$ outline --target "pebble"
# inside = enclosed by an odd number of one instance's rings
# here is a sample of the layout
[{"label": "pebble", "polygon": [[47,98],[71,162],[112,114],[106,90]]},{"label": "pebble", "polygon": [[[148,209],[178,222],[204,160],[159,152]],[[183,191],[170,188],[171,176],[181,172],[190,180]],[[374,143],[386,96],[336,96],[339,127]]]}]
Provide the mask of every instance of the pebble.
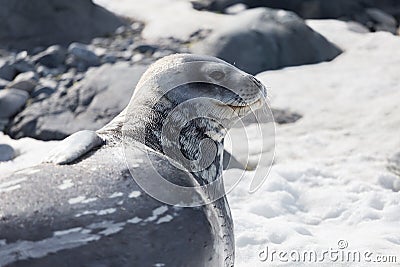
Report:
[{"label": "pebble", "polygon": [[36,70],[35,69],[35,65],[30,62],[23,60],[19,60],[21,61],[17,61],[12,64],[13,68],[15,69],[17,73],[22,73],[32,71]]},{"label": "pebble", "polygon": [[49,47],[44,51],[34,56],[32,59],[35,63],[38,63],[43,65],[49,68],[56,68],[64,63],[65,60],[67,55],[67,50],[62,47],[58,45],[54,45]]},{"label": "pebble", "polygon": [[144,54],[150,53],[151,54],[152,54],[159,49],[158,48],[158,47],[154,45],[143,44],[141,45],[137,45],[134,49],[134,51]]},{"label": "pebble", "polygon": [[72,43],[68,48],[68,52],[79,62],[83,62],[85,65],[87,67],[100,65],[100,60],[99,58],[87,45],[79,43]]},{"label": "pebble", "polygon": [[0,78],[3,79],[10,81],[12,81],[17,73],[16,69],[7,61],[3,60],[0,59]]},{"label": "pebble", "polygon": [[397,22],[395,18],[394,17],[379,9],[373,8],[370,8],[366,9],[366,14],[377,24],[374,27],[376,31],[387,31],[396,34],[397,28]]},{"label": "pebble", "polygon": [[38,83],[38,76],[35,72],[31,71],[23,73],[22,73],[15,77],[15,78],[12,82],[7,85],[8,88],[13,88],[23,90],[29,92],[30,92],[35,88]]},{"label": "pebble", "polygon": [[34,102],[40,101],[45,99],[55,92],[55,89],[50,87],[43,86],[39,86],[32,92],[31,96]]},{"label": "pebble", "polygon": [[5,144],[0,144],[0,162],[3,162],[12,160],[15,156],[15,152],[13,148],[9,145]]},{"label": "pebble", "polygon": [[25,104],[29,97],[29,95],[26,91],[12,88],[13,89],[5,89],[0,91],[0,118],[6,119],[10,118],[16,114]]},{"label": "pebble", "polygon": [[6,87],[9,82],[10,81],[8,81],[4,79],[1,79],[0,77],[0,89],[2,89]]}]

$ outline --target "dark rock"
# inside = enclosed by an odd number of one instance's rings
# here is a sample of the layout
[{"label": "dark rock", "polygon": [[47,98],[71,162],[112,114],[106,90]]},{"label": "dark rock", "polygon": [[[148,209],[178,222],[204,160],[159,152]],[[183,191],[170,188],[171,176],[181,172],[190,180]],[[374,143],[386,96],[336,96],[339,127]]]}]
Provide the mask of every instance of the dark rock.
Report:
[{"label": "dark rock", "polygon": [[60,0],[43,0],[39,1],[23,0],[0,0],[0,4],[1,8],[0,13],[0,47],[21,49],[32,48],[39,46],[48,46],[54,44],[59,44],[66,45],[74,41],[88,42],[94,37],[112,33],[122,24],[120,19],[111,13],[96,5],[90,0],[72,0],[68,1]]},{"label": "dark rock", "polygon": [[396,0],[339,0],[335,1],[317,0],[191,0],[195,8],[198,9],[229,13],[230,7],[239,4],[244,4],[250,8],[265,7],[277,9],[282,9],[292,11],[296,13],[301,17],[305,19],[336,19],[353,20],[367,26],[372,30],[383,30],[393,32],[393,27],[388,27],[388,24],[375,24],[366,10],[369,8],[376,8],[380,9],[396,18],[399,22],[400,18],[400,1]]},{"label": "dark rock", "polygon": [[68,47],[69,56],[67,59],[66,64],[71,67],[75,67],[78,71],[85,71],[90,67],[95,66],[99,66],[101,62],[100,63],[100,59],[89,47],[89,46],[79,43],[73,43]]},{"label": "dark rock", "polygon": [[396,19],[392,16],[379,9],[373,8],[368,8],[370,9],[366,9],[366,13],[372,21],[372,27],[374,31],[387,31],[396,34],[397,30],[397,23]]},{"label": "dark rock", "polygon": [[35,88],[38,83],[38,76],[35,72],[29,71],[31,72],[27,72],[19,74],[11,83],[9,83],[7,87],[10,88],[18,89],[30,92]]},{"label": "dark rock", "polygon": [[14,66],[7,61],[0,59],[0,78],[3,79],[10,81],[12,81],[16,75],[17,73],[17,71]]},{"label": "dark rock", "polygon": [[160,48],[154,45],[142,44],[141,45],[137,45],[134,49],[134,51],[144,54],[148,53],[152,54]]},{"label": "dark rock", "polygon": [[66,71],[66,67],[63,65],[60,66],[56,68],[50,68],[41,65],[37,67],[36,70],[39,75],[43,77],[53,76],[57,76],[62,74]]},{"label": "dark rock", "polygon": [[207,37],[203,40],[199,41],[191,46],[192,53],[204,54],[218,57],[249,73],[254,74],[267,70],[278,69],[287,66],[299,65],[316,63],[333,59],[341,53],[339,49],[306,25],[303,20],[293,13],[280,10],[280,11],[264,8],[258,8],[245,11],[234,16],[235,20],[234,23],[227,24],[215,30]]},{"label": "dark rock", "polygon": [[13,148],[9,145],[5,144],[0,144],[0,162],[3,162],[12,160],[15,156],[15,152]]},{"label": "dark rock", "polygon": [[369,7],[374,7],[380,9],[396,18],[397,21],[400,21],[400,1],[396,0],[369,0],[368,3],[369,3]]},{"label": "dark rock", "polygon": [[299,113],[288,111],[290,110],[272,109],[272,112],[274,117],[274,121],[279,124],[285,124],[294,123],[298,121],[298,120],[302,118],[302,115],[298,114]]},{"label": "dark rock", "polygon": [[131,66],[125,62],[120,62],[113,65],[105,64],[98,68],[93,68],[88,71],[82,80],[66,91],[59,89],[47,99],[30,105],[14,119],[8,131],[9,135],[15,138],[19,138],[27,136],[44,140],[62,139],[75,132],[84,129],[95,130],[100,128],[110,121],[124,109],[127,104],[140,77],[148,67],[139,65],[135,66]]},{"label": "dark rock", "polygon": [[42,101],[47,98],[55,92],[55,89],[50,87],[40,86],[38,88],[33,91],[31,95],[33,102]]},{"label": "dark rock", "polygon": [[7,118],[1,118],[0,116],[0,131],[4,131],[4,130],[9,123],[9,119]]},{"label": "dark rock", "polygon": [[102,62],[106,63],[110,63],[112,64],[116,62],[117,62],[118,58],[113,54],[109,54],[105,55],[102,59]]},{"label": "dark rock", "polygon": [[272,108],[271,110],[272,114],[270,113],[265,113],[262,109],[258,110],[257,110],[253,113],[248,115],[241,120],[236,127],[242,127],[242,123],[245,125],[264,123],[269,123],[273,122],[279,124],[285,124],[294,123],[298,121],[298,120],[302,118],[301,114],[284,109],[280,109]]},{"label": "dark rock", "polygon": [[4,119],[10,118],[16,114],[25,104],[29,97],[29,94],[25,91],[17,89],[5,89],[0,91],[0,118],[6,118]]},{"label": "dark rock", "polygon": [[53,45],[44,51],[34,56],[32,59],[35,63],[38,63],[43,65],[49,68],[55,68],[63,64],[66,58],[67,52],[64,48],[58,45]]},{"label": "dark rock", "polygon": [[30,62],[24,60],[20,60],[15,62],[12,64],[13,67],[17,72],[18,73],[28,72],[36,70],[35,69],[35,65]]},{"label": "dark rock", "polygon": [[6,87],[9,82],[10,81],[5,80],[0,78],[0,89],[2,89]]},{"label": "dark rock", "polygon": [[245,3],[249,8],[266,7],[277,9],[282,9],[292,11],[304,18],[337,18],[351,15],[362,11],[369,0],[339,0],[335,1],[317,0],[192,0],[197,4],[195,4],[198,9],[204,9],[222,12],[228,7],[238,3]]},{"label": "dark rock", "polygon": [[31,99],[32,97],[33,102],[40,101],[41,101],[47,98],[55,92],[58,86],[57,82],[53,80],[45,78],[41,78],[39,82],[39,85],[37,85],[31,94]]}]

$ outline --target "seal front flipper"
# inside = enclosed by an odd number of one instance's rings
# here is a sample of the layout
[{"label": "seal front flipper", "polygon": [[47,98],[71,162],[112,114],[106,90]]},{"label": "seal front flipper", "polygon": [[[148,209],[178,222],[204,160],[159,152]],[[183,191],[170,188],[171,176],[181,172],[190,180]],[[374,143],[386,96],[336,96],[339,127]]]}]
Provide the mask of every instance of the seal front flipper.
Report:
[{"label": "seal front flipper", "polygon": [[75,133],[71,135],[63,140],[52,150],[49,153],[43,162],[48,163],[63,164],[67,164],[72,162],[78,159],[90,151],[94,148],[98,147],[104,144],[104,141],[96,132],[87,130],[83,130]]}]

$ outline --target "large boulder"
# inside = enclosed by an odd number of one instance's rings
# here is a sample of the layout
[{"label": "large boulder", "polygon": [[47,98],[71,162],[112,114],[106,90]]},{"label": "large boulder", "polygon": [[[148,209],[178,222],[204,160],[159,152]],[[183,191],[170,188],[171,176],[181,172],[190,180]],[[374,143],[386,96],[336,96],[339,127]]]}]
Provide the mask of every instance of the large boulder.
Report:
[{"label": "large boulder", "polygon": [[396,0],[369,0],[371,7],[379,8],[380,9],[394,16],[397,20],[398,21],[400,21],[400,1]]},{"label": "large boulder", "polygon": [[316,63],[331,60],[342,52],[336,46],[329,42],[322,36],[314,31],[305,24],[303,20],[293,13],[281,10],[276,10],[265,8],[258,8],[245,11],[234,16],[235,19],[216,29],[204,39],[192,44],[191,48],[192,52],[214,56],[218,57],[249,73],[254,74],[267,70],[277,69],[281,67]]},{"label": "large boulder", "polygon": [[[377,12],[384,12],[384,17],[392,17],[388,20],[400,19],[400,1],[396,0],[338,0],[334,1],[320,0],[191,0],[195,8],[221,12],[229,13],[233,5],[240,4],[250,8],[263,7],[288,10],[296,13],[303,18],[308,19],[338,19],[353,20],[361,23],[367,26],[373,31],[379,31],[383,30],[395,33],[392,21],[382,24],[381,20],[376,21],[376,14],[371,15],[368,9],[374,8],[381,9]],[[382,17],[382,15],[377,16]]]},{"label": "large boulder", "polygon": [[74,41],[81,41],[86,42],[97,36],[101,36],[111,33],[121,25],[121,20],[113,14],[98,6],[93,4],[91,0],[43,0],[39,1],[25,0],[0,0],[0,47],[22,49],[31,48],[35,46],[47,46],[53,44],[68,44]]},{"label": "large boulder", "polygon": [[49,140],[62,139],[71,134],[77,131],[85,129],[95,130],[100,128],[110,121],[125,108],[129,101],[136,85],[139,79],[148,66],[138,65],[132,66],[126,62],[120,62],[113,65],[105,64],[98,68],[93,68],[88,71],[84,79],[66,91],[63,90],[57,91],[48,98],[42,101],[33,103],[27,107],[19,114],[14,119],[7,131],[9,135],[15,138],[28,137],[44,140]]},{"label": "large boulder", "polygon": [[258,7],[265,7],[288,10],[296,12],[299,15],[304,18],[336,18],[348,16],[362,11],[365,6],[366,8],[368,0],[338,0],[334,1],[318,0],[192,0],[196,8],[223,12],[228,7],[238,3],[242,3],[251,8]]}]

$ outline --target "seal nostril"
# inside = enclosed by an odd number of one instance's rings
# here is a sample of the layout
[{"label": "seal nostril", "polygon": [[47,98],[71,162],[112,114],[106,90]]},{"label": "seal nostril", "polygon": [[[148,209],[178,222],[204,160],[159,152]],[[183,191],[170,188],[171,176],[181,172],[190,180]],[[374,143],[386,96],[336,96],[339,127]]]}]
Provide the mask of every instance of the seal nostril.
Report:
[{"label": "seal nostril", "polygon": [[261,92],[261,94],[264,96],[262,97],[267,97],[267,92],[265,87],[258,79],[251,75],[249,75],[251,80],[258,88]]},{"label": "seal nostril", "polygon": [[262,87],[263,86],[261,82],[253,76],[250,76],[250,77],[254,84],[255,84],[259,87]]}]

